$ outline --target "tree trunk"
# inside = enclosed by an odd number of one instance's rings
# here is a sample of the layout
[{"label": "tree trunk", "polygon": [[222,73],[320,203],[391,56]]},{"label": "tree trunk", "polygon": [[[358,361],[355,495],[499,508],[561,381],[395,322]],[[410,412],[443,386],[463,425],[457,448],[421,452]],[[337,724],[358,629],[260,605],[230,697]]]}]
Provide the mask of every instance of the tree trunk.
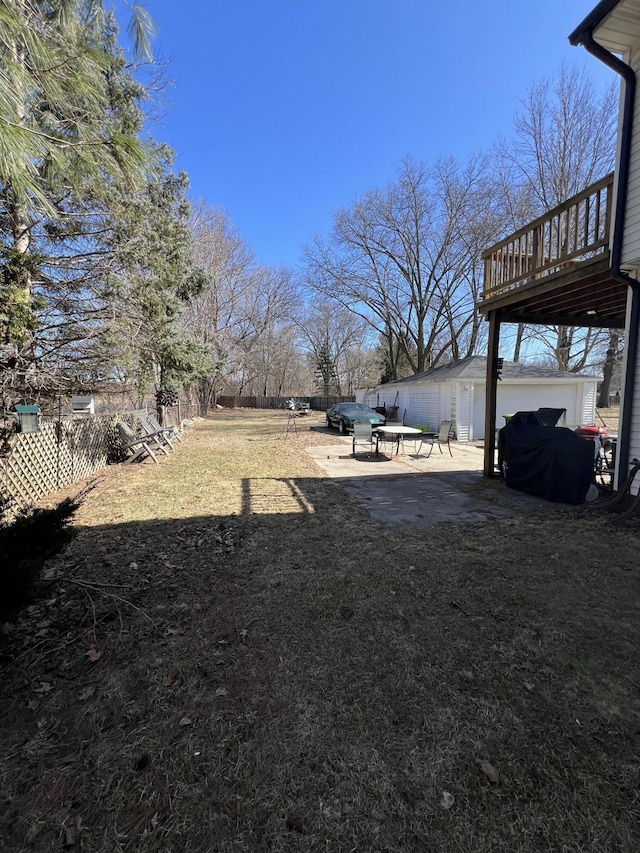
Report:
[{"label": "tree trunk", "polygon": [[618,351],[620,336],[615,330],[610,332],[609,346],[607,351],[603,369],[603,379],[600,390],[597,406],[600,408],[607,408],[609,404],[609,398],[611,382],[618,358]]},{"label": "tree trunk", "polygon": [[560,326],[562,327],[558,327],[557,336],[556,358],[559,370],[562,371],[567,372],[569,368],[571,341],[568,327]]},{"label": "tree trunk", "polygon": [[7,316],[5,333],[6,343],[14,343],[24,356],[30,361],[33,354],[33,337],[31,303],[32,289],[32,277],[28,262],[28,257],[31,241],[31,229],[26,215],[20,205],[14,205],[11,216],[14,260],[12,265],[13,279],[9,284],[7,291],[7,302],[5,309]]},{"label": "tree trunk", "polygon": [[[14,343],[28,361],[33,362],[34,349],[31,304],[32,288],[32,276],[27,262],[31,241],[31,224],[24,204],[16,194],[15,187],[8,187],[8,209],[12,234],[14,257],[13,271],[15,276],[8,289],[6,310],[8,317],[5,335],[8,343]],[[26,63],[26,48],[22,45],[14,43],[9,45],[9,53],[16,66],[23,69]],[[15,121],[20,124],[24,122],[24,104],[16,104]],[[27,11],[24,5],[21,11],[27,21]]]},{"label": "tree trunk", "polygon": [[516,339],[514,347],[513,360],[516,364],[519,362],[525,327],[525,324],[519,322],[517,329]]}]

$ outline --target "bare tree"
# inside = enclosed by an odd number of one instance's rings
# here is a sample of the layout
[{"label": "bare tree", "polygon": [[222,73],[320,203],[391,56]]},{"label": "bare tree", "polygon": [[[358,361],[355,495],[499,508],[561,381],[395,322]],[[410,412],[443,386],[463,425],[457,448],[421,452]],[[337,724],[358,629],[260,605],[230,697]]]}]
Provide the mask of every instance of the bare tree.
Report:
[{"label": "bare tree", "polygon": [[562,64],[555,79],[541,79],[530,88],[522,103],[522,110],[514,117],[515,139],[510,152],[505,152],[522,180],[530,198],[534,199],[539,212],[546,211],[582,190],[606,174],[613,168],[616,140],[615,127],[618,105],[617,88],[612,84],[601,96],[597,93],[587,72]]},{"label": "bare tree", "polygon": [[367,329],[366,323],[355,314],[327,299],[311,304],[299,325],[302,345],[306,351],[314,372],[317,378],[317,384],[324,395],[346,393],[353,394],[355,377],[363,378],[356,367],[362,356]]},{"label": "bare tree", "polygon": [[250,372],[244,377],[244,385],[246,393],[259,395],[280,397],[287,396],[309,395],[313,389],[313,376],[301,345],[298,326],[292,320],[285,320],[271,325],[251,352]]},{"label": "bare tree", "polygon": [[[298,303],[297,287],[290,270],[259,265],[224,210],[212,209],[203,201],[196,206],[192,221],[196,263],[205,273],[207,284],[203,291],[190,305],[185,319],[192,331],[205,343],[213,347],[222,368],[210,393],[213,397],[224,387],[237,393],[245,393],[250,389],[261,394],[282,382],[282,342],[287,338],[291,315]],[[278,381],[271,376],[272,369],[281,376]]]},{"label": "bare tree", "polygon": [[335,213],[333,230],[328,240],[318,238],[305,252],[308,278],[314,290],[365,320],[383,342],[390,378],[396,378],[398,364],[404,359],[414,374],[445,360],[472,353],[478,345],[481,324],[476,310],[479,284],[479,248],[496,235],[495,208],[490,191],[485,158],[475,157],[463,168],[450,158],[431,167],[405,159],[395,180],[383,190],[371,190],[350,207]]},{"label": "bare tree", "polygon": [[617,368],[622,362],[622,347],[621,336],[615,330],[610,333],[606,355],[603,366],[603,380],[601,384],[598,402],[597,403],[598,407],[606,408],[609,404],[609,399],[611,384]]},{"label": "bare tree", "polygon": [[[290,326],[290,316],[295,313],[298,302],[297,288],[290,269],[255,266],[249,281],[250,286],[245,292],[235,324],[236,334],[234,345],[236,365],[241,367],[245,380],[244,385],[257,384],[262,390],[270,385],[270,372],[263,373],[264,368],[277,359],[277,351]],[[244,386],[238,392],[245,393]]]}]

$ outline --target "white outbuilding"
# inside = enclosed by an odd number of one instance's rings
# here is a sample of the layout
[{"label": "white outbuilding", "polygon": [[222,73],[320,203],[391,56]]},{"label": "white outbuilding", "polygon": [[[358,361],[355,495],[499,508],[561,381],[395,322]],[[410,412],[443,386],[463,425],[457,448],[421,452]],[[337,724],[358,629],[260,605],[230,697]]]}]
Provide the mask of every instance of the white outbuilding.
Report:
[{"label": "white outbuilding", "polygon": [[[374,408],[385,406],[387,410],[396,408],[398,417],[408,425],[427,426],[436,431],[442,420],[450,420],[458,442],[484,439],[486,384],[486,357],[470,356],[400,380],[356,392],[356,400]],[[501,416],[544,408],[566,408],[566,418],[560,423],[570,427],[595,423],[598,378],[545,369],[537,366],[505,361],[497,390],[497,426],[505,425]]]}]

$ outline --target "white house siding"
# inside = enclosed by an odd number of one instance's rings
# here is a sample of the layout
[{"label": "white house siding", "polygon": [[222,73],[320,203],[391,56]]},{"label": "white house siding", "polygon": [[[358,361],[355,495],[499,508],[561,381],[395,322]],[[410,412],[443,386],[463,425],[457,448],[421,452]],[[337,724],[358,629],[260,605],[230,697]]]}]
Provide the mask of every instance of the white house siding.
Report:
[{"label": "white house siding", "polygon": [[[634,389],[634,396],[629,437],[629,459],[631,463],[634,458],[640,459],[640,383],[637,378],[640,377],[640,346],[636,358],[635,374],[636,378]],[[619,471],[619,483],[621,484],[627,476],[628,471]],[[638,494],[638,488],[634,487],[634,493]]]},{"label": "white house siding", "polygon": [[581,421],[583,412],[582,395],[583,388],[582,383],[556,383],[544,385],[531,384],[525,388],[521,386],[499,386],[497,395],[498,405],[500,415],[513,413],[517,411],[530,411],[542,408],[563,408],[567,410],[566,419],[568,425],[578,425]]},{"label": "white house siding", "polygon": [[[472,440],[482,440],[484,437],[486,398],[486,388],[485,384],[479,383],[475,383],[473,391],[473,403],[471,429]],[[496,424],[498,427],[503,425],[500,418],[500,424]]]},{"label": "white house siding", "polygon": [[578,425],[583,424],[589,424],[594,423],[595,418],[597,387],[595,383],[592,385],[584,385],[582,404],[581,417]]},{"label": "white house siding", "polygon": [[399,416],[402,417],[401,400],[401,394],[390,387],[379,389],[368,389],[362,397],[356,390],[356,401],[361,402],[373,408],[385,406],[389,408],[395,405],[399,408]]},{"label": "white house siding", "polygon": [[471,441],[475,436],[472,424],[472,410],[473,386],[469,384],[456,383],[456,393],[454,397],[455,404],[455,408],[452,412],[456,434],[457,441]]},{"label": "white house siding", "polygon": [[[400,412],[401,416],[406,412],[404,416],[405,422],[409,425],[431,426],[434,430],[439,423],[440,400],[442,389],[436,384],[422,386],[418,385],[404,390],[405,404],[404,409]],[[450,391],[447,387],[447,397]]]},{"label": "white house siding", "polygon": [[[385,405],[388,409],[394,406],[398,406],[398,416],[404,419],[406,424],[429,425],[435,430],[442,419],[450,417],[451,405],[451,384],[437,383],[423,384],[412,382],[410,386],[390,386],[377,389],[370,389],[365,392],[356,392],[356,399],[372,407]],[[446,411],[446,415],[441,415],[442,411]]]},{"label": "white house siding", "polygon": [[[636,86],[634,117],[631,146],[630,169],[621,262],[622,267],[626,269],[640,266],[640,86]],[[629,62],[636,74],[640,75],[640,45],[632,52]]]},{"label": "white house siding", "polygon": [[383,390],[379,395],[379,406],[386,406],[388,411],[393,406],[397,406],[399,411],[399,417],[401,417],[401,413],[400,409],[401,403],[398,393],[394,392],[390,390]]},{"label": "white house siding", "polygon": [[[528,385],[497,383],[496,429],[505,426],[503,416],[520,411],[532,411],[541,408],[567,408],[566,422],[569,427],[594,422],[595,412],[596,382],[589,383],[527,384]],[[474,399],[480,398],[481,403],[473,406],[472,436],[474,440],[484,439],[485,398],[486,384],[474,383]]]},{"label": "white house siding", "polygon": [[[444,381],[422,379],[369,389],[366,394],[356,396],[372,407],[385,404],[387,408],[398,405],[398,415],[409,425],[427,425],[435,431],[442,420],[451,418],[458,441],[471,441],[484,439],[486,384],[483,380],[457,377]],[[582,378],[569,375],[566,381],[559,377],[540,379],[530,378],[510,380],[506,377],[498,383],[497,395],[496,428],[504,426],[503,415],[545,407],[567,409],[566,424],[572,426],[595,422],[596,379],[586,381]],[[637,436],[640,442],[640,423]]]},{"label": "white house siding", "polygon": [[454,431],[457,435],[457,426],[456,422],[457,412],[457,407],[456,384],[452,383],[442,383],[440,386],[440,410],[439,417],[434,428],[438,429],[441,420],[450,420]]}]

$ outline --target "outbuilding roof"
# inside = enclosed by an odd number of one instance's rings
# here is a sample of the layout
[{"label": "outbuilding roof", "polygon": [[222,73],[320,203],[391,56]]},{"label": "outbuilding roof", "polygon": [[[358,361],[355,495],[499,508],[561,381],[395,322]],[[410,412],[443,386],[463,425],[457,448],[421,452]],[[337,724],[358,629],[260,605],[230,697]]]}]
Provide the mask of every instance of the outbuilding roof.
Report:
[{"label": "outbuilding roof", "polygon": [[[426,380],[436,382],[447,382],[460,380],[467,381],[486,381],[487,360],[485,356],[469,356],[465,358],[444,364],[424,372],[389,383],[394,386],[408,384]],[[580,375],[546,368],[536,365],[504,361],[502,372],[502,378],[511,380],[542,379],[572,381],[593,382],[597,377]]]}]

